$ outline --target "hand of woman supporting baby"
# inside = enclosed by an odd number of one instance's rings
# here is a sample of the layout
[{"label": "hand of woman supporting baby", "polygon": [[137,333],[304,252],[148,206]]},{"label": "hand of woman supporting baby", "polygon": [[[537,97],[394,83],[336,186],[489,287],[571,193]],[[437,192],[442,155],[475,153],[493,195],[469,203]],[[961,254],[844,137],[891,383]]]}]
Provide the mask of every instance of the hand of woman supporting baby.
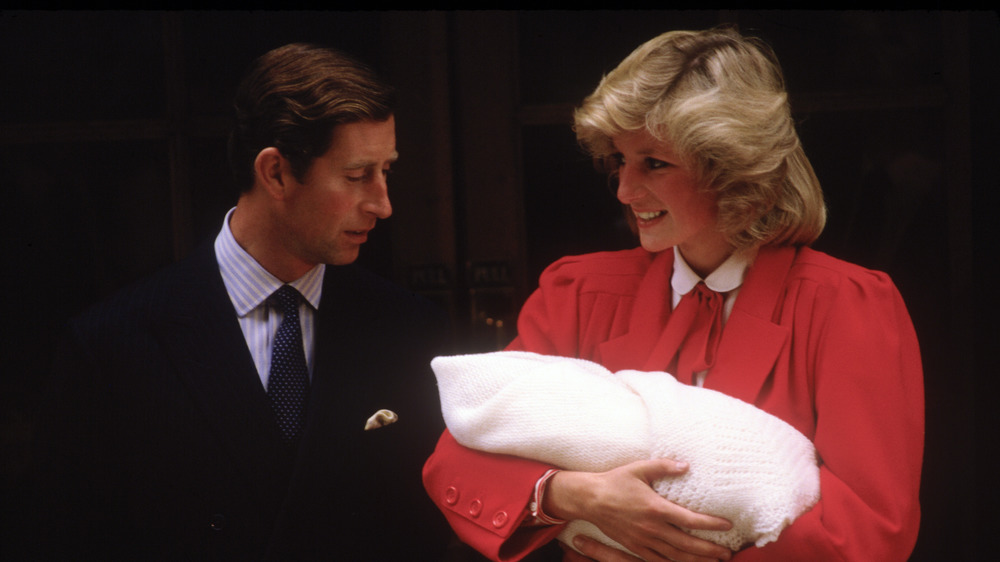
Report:
[{"label": "hand of woman supporting baby", "polygon": [[[560,471],[549,481],[543,507],[545,514],[567,520],[585,520],[595,525],[609,537],[647,561],[683,561],[702,562],[712,560],[729,560],[732,554],[728,549],[691,535],[681,529],[729,530],[732,524],[724,519],[693,512],[663,498],[652,489],[652,482],[665,477],[680,476],[688,470],[687,464],[665,459],[636,461],[602,473]],[[583,554],[609,556],[608,561],[625,560],[617,555],[626,553],[594,541],[599,546],[591,545]]]}]

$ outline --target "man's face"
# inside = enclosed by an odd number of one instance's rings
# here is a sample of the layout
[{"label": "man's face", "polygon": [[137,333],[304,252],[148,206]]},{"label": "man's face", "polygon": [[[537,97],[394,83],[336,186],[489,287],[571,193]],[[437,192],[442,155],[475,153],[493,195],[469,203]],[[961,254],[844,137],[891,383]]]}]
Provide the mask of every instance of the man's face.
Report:
[{"label": "man's face", "polygon": [[310,264],[323,263],[337,265],[352,263],[358,256],[360,247],[367,239],[368,232],[373,229],[377,220],[389,217],[392,211],[387,192],[387,177],[391,165],[397,158],[393,116],[385,121],[368,121],[339,125],[334,129],[329,150],[314,161],[301,182],[294,180],[285,203],[284,224],[285,248],[298,259]]}]

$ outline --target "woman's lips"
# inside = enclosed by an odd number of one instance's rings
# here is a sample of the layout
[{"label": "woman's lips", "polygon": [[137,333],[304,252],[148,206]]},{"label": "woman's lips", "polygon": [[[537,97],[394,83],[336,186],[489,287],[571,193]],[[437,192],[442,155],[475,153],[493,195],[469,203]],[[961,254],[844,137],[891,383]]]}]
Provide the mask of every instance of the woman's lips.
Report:
[{"label": "woman's lips", "polygon": [[639,226],[648,226],[654,224],[668,213],[664,210],[659,210],[657,211],[633,211],[634,215]]}]

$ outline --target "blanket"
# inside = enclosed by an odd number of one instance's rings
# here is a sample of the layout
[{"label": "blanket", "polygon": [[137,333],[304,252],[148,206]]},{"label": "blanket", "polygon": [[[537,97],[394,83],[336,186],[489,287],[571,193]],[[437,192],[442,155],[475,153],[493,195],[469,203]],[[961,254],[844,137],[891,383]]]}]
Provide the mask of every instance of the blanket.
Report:
[{"label": "blanket", "polygon": [[[613,373],[598,364],[581,359],[547,356],[525,352],[506,351],[490,353],[436,357],[431,364],[436,375],[445,423],[457,441],[468,448],[538,460],[567,470],[602,472],[640,459],[665,458],[688,462],[690,468],[684,475],[654,481],[653,489],[668,500],[694,511],[721,517],[734,523],[730,531],[687,530],[692,534],[736,551],[750,544],[761,546],[777,539],[782,530],[819,500],[819,473],[815,450],[810,440],[782,420],[740,400],[710,389],[681,384],[668,373],[625,370]],[[621,550],[627,550],[586,521],[572,521],[558,537],[570,546],[572,537],[582,533]]]}]

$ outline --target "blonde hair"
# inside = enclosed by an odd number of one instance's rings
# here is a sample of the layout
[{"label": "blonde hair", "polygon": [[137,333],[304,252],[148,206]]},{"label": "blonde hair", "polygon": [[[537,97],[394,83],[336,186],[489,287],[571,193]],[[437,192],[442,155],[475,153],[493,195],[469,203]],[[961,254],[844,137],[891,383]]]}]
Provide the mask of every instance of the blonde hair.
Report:
[{"label": "blonde hair", "polygon": [[579,143],[597,159],[605,159],[616,152],[611,138],[622,133],[645,129],[656,138],[670,143],[685,165],[691,168],[699,185],[717,193],[719,228],[736,248],[749,248],[765,244],[784,245],[807,245],[816,240],[825,225],[826,211],[820,184],[802,148],[791,115],[780,65],[770,48],[759,39],[744,37],[729,27],[701,31],[669,31],[641,45],[608,74],[575,112],[575,130]]}]

